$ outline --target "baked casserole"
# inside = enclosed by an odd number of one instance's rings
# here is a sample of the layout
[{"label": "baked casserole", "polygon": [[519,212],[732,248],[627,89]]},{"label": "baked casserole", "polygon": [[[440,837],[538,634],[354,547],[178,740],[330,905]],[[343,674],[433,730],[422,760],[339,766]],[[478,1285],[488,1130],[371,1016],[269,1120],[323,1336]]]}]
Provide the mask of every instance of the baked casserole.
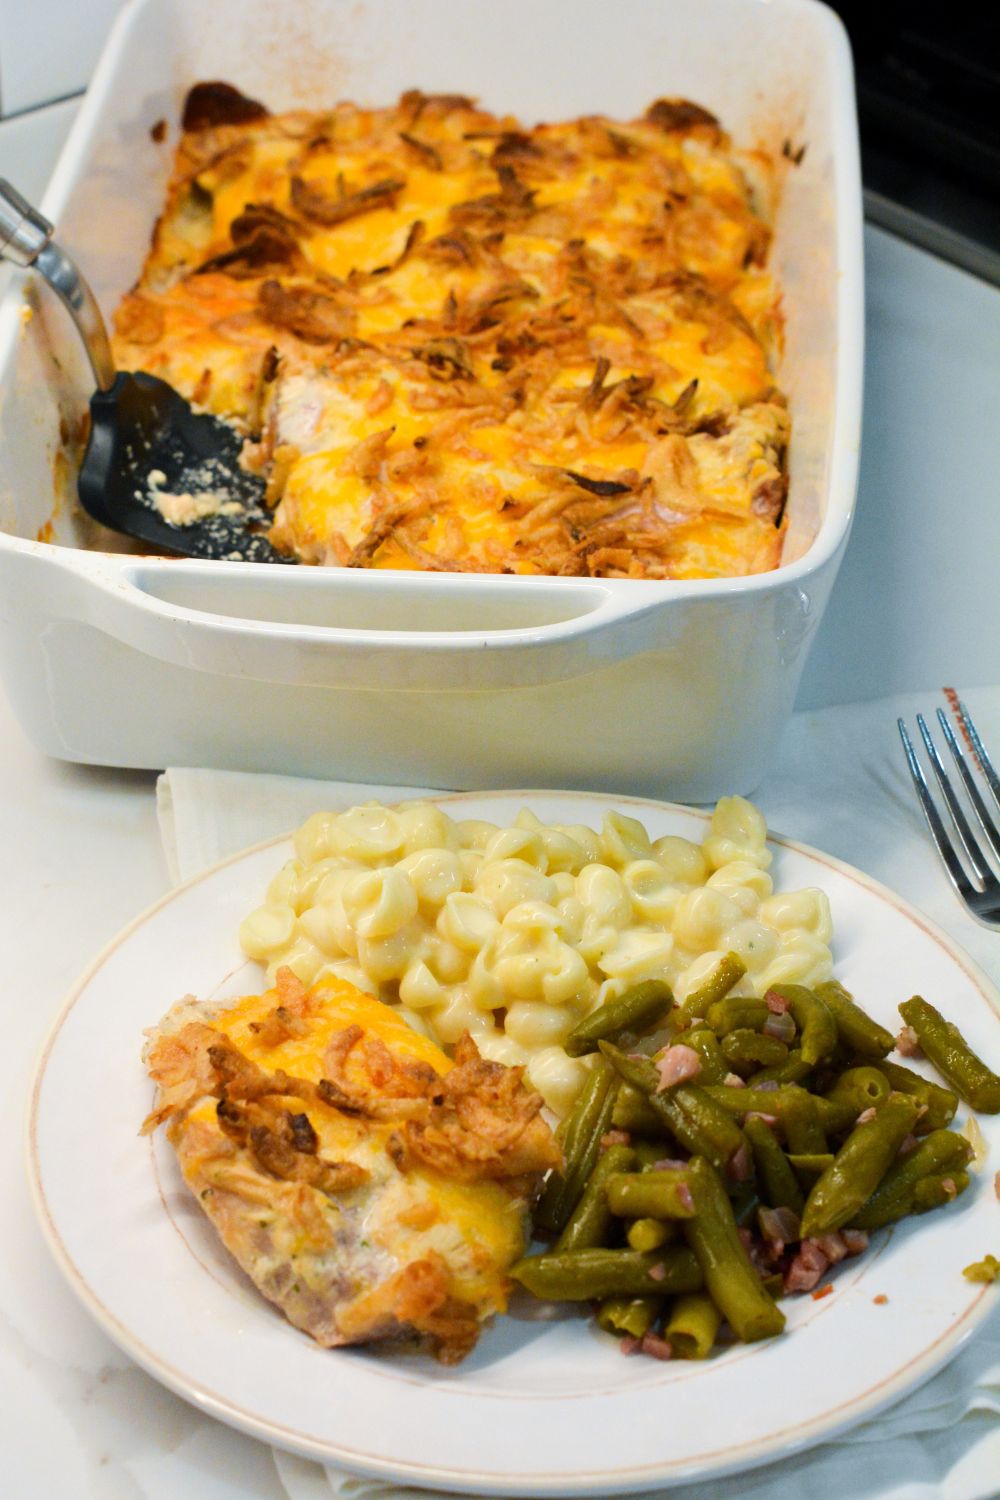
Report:
[{"label": "baked casserole", "polygon": [[767,571],[779,563],[784,525],[788,412],[773,372],[780,342],[779,293],[765,266],[770,234],[750,182],[766,175],[766,158],[736,151],[713,115],[687,101],[662,99],[627,124],[596,115],[531,128],[489,113],[465,97],[407,92],[392,109],[355,107],[274,115],[225,84],[201,84],[188,97],[167,202],[138,284],[117,309],[118,364],[160,375],[194,402],[245,431],[244,464],[267,477],[274,546],[306,563],[358,567],[663,579],[737,576]]}]

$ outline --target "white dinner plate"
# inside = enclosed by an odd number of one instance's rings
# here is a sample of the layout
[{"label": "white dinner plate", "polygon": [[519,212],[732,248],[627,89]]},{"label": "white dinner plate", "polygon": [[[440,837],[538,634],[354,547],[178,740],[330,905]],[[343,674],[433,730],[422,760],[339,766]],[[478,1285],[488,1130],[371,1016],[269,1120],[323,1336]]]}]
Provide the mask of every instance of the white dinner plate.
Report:
[{"label": "white dinner plate", "polygon": [[[767,1343],[735,1347],[698,1364],[627,1357],[583,1315],[526,1304],[486,1329],[474,1354],[452,1369],[419,1355],[358,1350],[324,1351],[284,1321],[230,1261],[182,1181],[168,1146],[137,1134],[153,1094],[139,1058],[143,1032],[186,992],[212,999],[259,989],[262,972],[241,956],[236,931],[292,848],[280,839],[241,854],[189,882],[142,915],[103,952],[69,997],[43,1055],[32,1096],[29,1170],[43,1228],[72,1286],[107,1333],[146,1370],[201,1409],[268,1442],[359,1473],[477,1494],[538,1497],[631,1492],[751,1467],[828,1438],[904,1396],[953,1356],[994,1304],[1000,1288],[970,1284],[961,1269],[996,1248],[997,1207],[992,1177],[1000,1158],[1000,1117],[979,1119],[992,1148],[989,1165],[957,1203],[874,1237],[869,1252],[838,1267],[832,1296],[786,1299],[787,1333]],[[959,1023],[973,1047],[1000,1062],[1000,998],[983,974],[937,929],[896,896],[847,865],[780,837],[771,838],[777,888],[822,887],[832,903],[836,974],[874,1016],[895,1032],[898,1002],[919,991]],[[507,792],[435,798],[453,815],[509,823],[523,805],[545,822],[600,824],[603,809],[615,806],[643,820],[653,838],[670,832],[701,840],[707,815],[671,805],[574,793]]]}]

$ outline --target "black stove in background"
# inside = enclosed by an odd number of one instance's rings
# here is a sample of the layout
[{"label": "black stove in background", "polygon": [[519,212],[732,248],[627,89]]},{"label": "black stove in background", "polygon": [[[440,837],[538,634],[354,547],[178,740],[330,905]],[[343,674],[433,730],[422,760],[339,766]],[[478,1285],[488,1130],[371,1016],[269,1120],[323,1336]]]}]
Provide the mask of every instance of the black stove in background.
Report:
[{"label": "black stove in background", "polygon": [[854,52],[867,218],[1000,285],[1000,0],[948,5],[896,0],[829,0],[848,30]]}]

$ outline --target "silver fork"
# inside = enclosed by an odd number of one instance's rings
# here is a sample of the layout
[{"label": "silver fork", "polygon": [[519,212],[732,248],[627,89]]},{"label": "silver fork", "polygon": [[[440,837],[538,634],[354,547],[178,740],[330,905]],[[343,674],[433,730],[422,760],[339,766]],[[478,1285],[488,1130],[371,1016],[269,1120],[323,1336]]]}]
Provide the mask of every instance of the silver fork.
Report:
[{"label": "silver fork", "polygon": [[[946,714],[938,707],[936,717],[988,847],[987,854],[973,832],[922,714],[915,716],[919,732],[936,777],[946,807],[968,865],[970,877],[935,803],[902,717],[897,722],[911,776],[930,831],[954,889],[972,914],[984,923],[1000,927],[1000,882],[989,861],[990,856],[1000,861],[1000,831],[982,795],[967,756],[962,751]],[[958,718],[972,749],[975,764],[997,808],[1000,812],[1000,780],[965,704],[958,702]]]}]

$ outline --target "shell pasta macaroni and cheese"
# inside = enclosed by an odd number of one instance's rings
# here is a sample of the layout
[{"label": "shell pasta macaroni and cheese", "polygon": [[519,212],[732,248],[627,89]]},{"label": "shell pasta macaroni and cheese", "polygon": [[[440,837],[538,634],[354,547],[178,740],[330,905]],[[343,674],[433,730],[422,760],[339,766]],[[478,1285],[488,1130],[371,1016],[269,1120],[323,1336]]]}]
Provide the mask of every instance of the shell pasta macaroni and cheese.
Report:
[{"label": "shell pasta macaroni and cheese", "polygon": [[702,845],[672,835],[652,841],[639,821],[609,810],[600,828],[543,826],[526,808],[508,829],[480,821],[455,820],[431,803],[417,802],[390,808],[374,804],[314,816],[295,834],[295,857],[274,877],[264,905],[245,919],[239,936],[246,953],[265,964],[270,978],[285,965],[307,984],[330,973],[395,1005],[413,1027],[448,1047],[468,1030],[483,1057],[526,1066],[527,1078],[557,1115],[565,1114],[581,1087],[591,1064],[568,1056],[561,1043],[583,1017],[643,979],[665,979],[681,1002],[708,977],[727,952],[742,958],[747,970],[735,993],[761,995],[776,982],[816,983],[831,976],[831,921],[827,899],[821,891],[773,892],[764,819],[749,801],[733,796],[719,801]]},{"label": "shell pasta macaroni and cheese", "polygon": [[115,350],[120,367],[152,372],[244,434],[244,465],[266,478],[273,545],[304,563],[355,567],[670,579],[745,575],[776,567],[783,543],[789,418],[775,374],[781,339],[780,295],[766,265],[773,164],[762,152],[738,151],[712,114],[684,100],[659,99],[640,117],[623,123],[598,115],[531,127],[460,96],[408,92],[391,108],[336,107],[275,115],[226,84],[208,83],[190,91],[165,208],[138,283],[117,309]]}]

